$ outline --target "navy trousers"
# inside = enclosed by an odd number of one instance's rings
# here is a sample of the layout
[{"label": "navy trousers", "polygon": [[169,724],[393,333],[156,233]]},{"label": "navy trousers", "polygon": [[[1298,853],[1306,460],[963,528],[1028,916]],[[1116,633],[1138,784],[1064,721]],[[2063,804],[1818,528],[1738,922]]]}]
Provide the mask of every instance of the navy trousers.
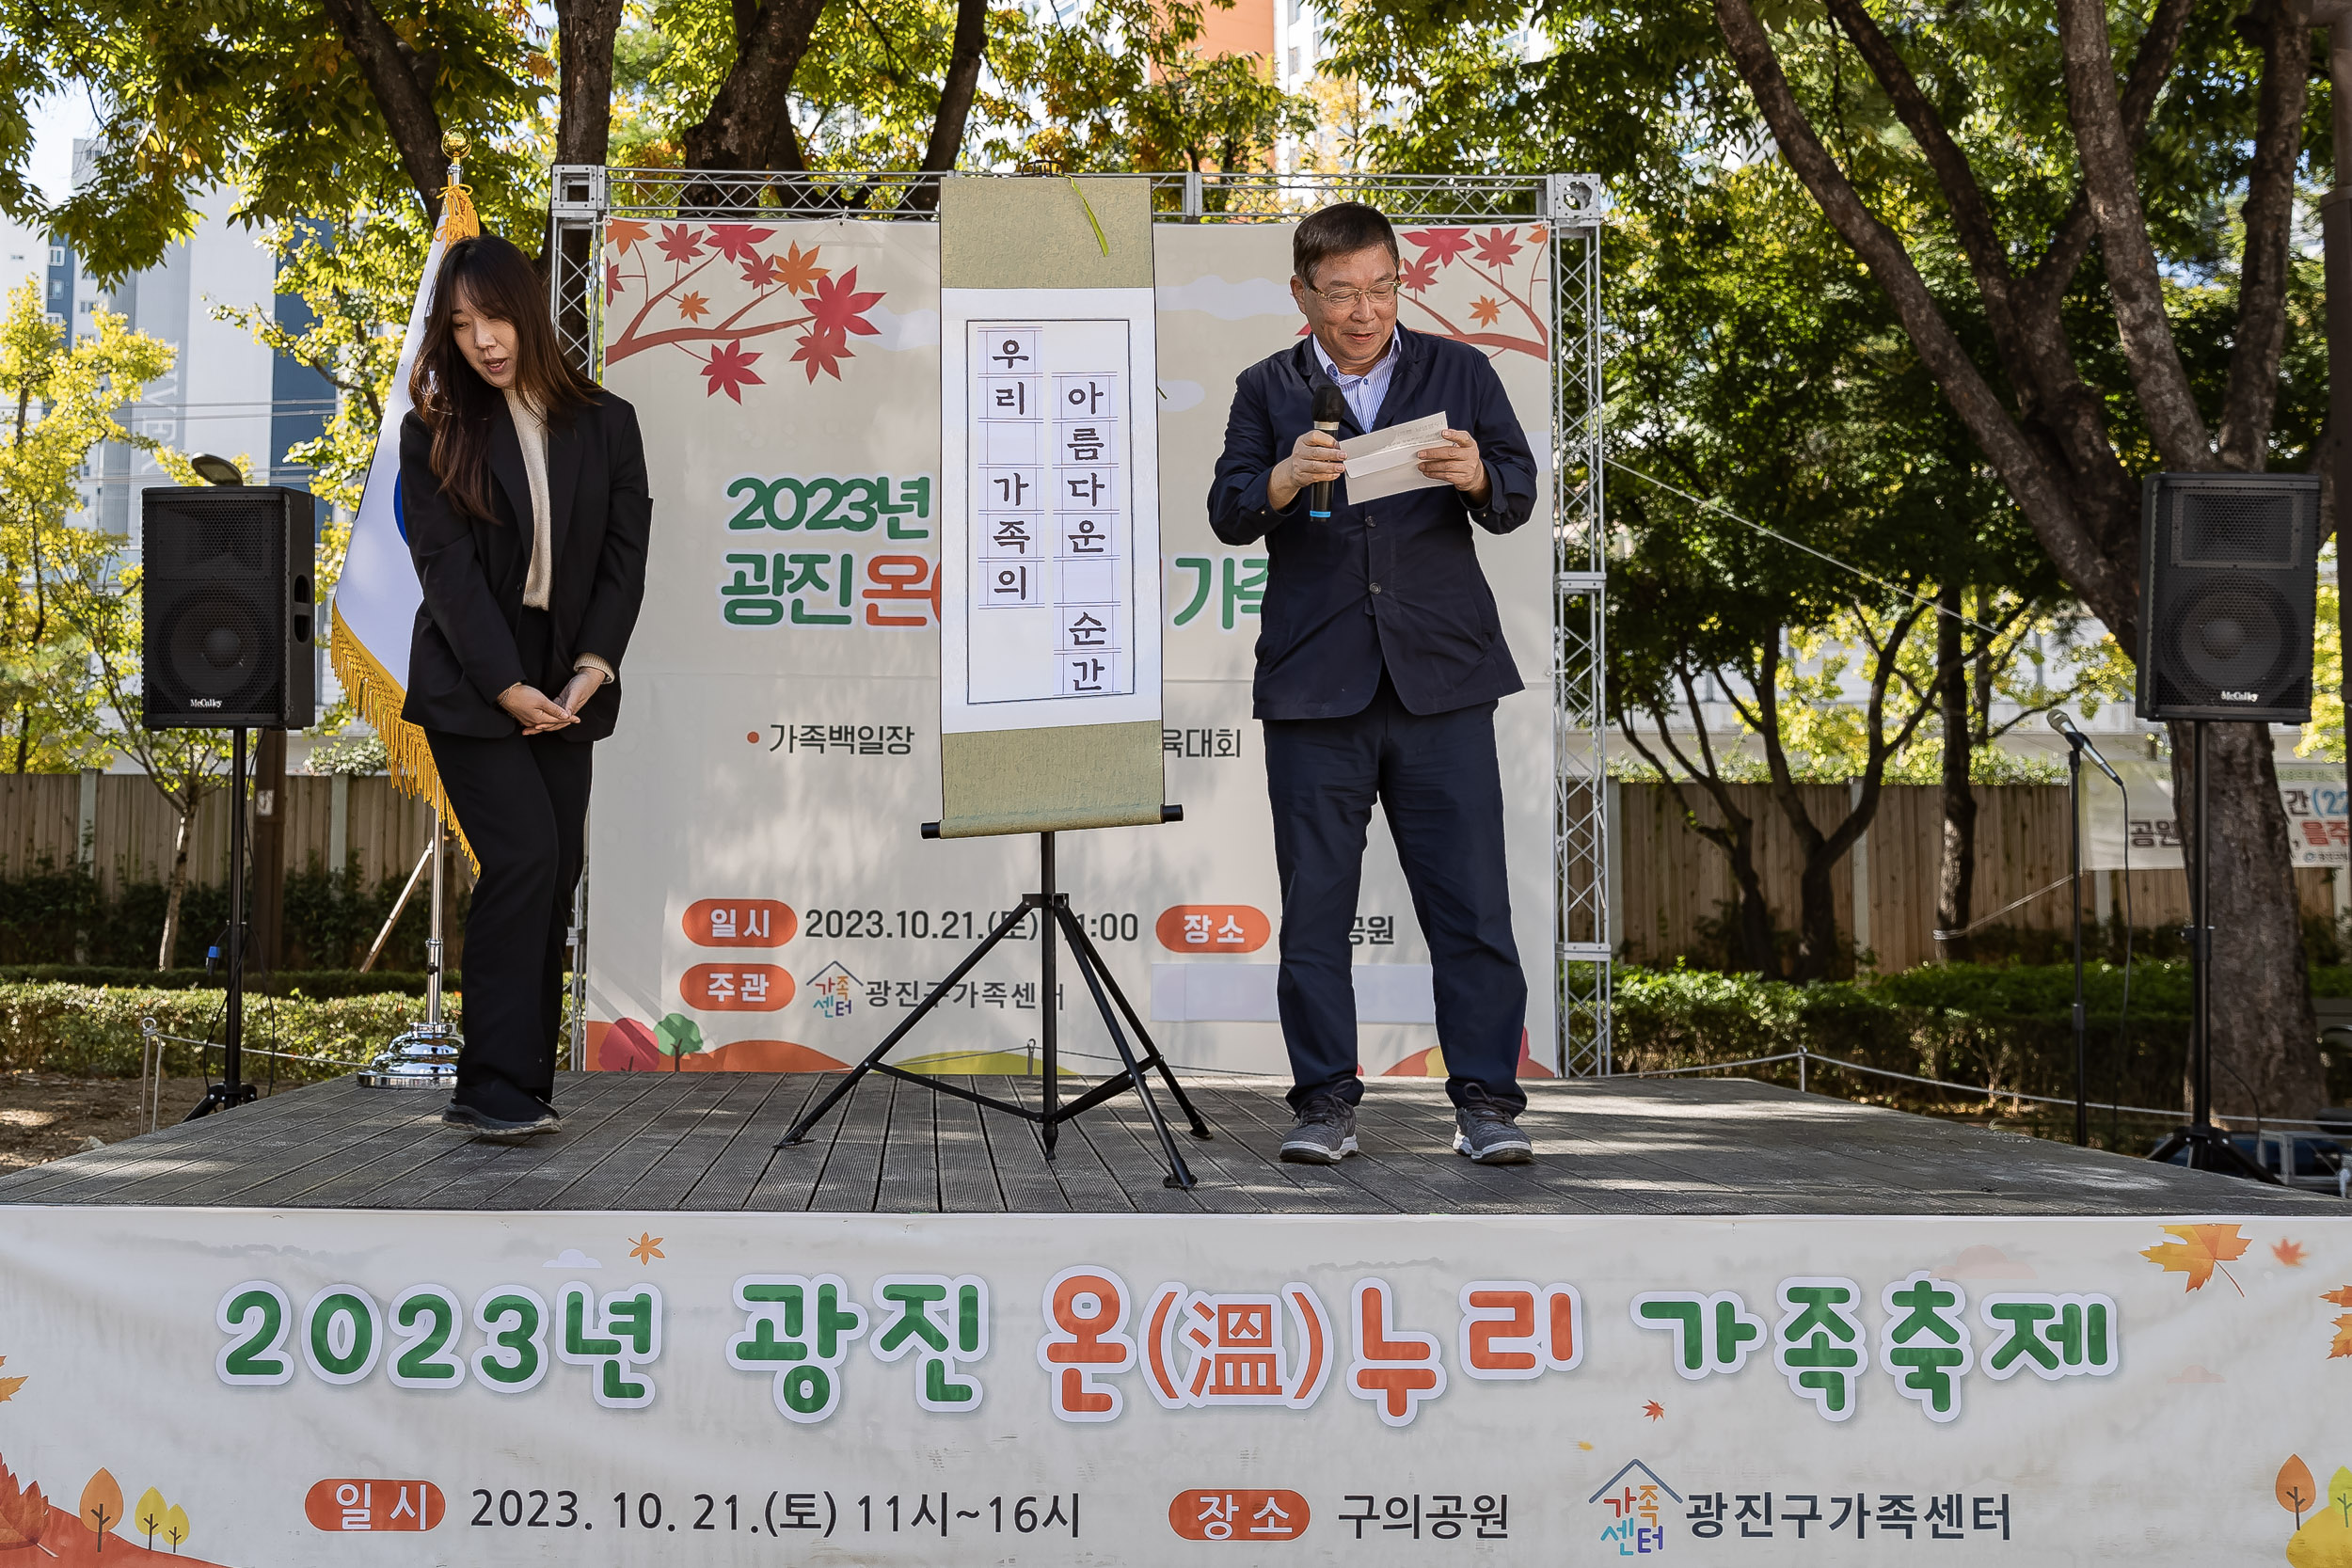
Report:
[{"label": "navy trousers", "polygon": [[1494,701],[1427,717],[1406,711],[1384,673],[1371,704],[1359,714],[1334,719],[1263,721],[1282,911],[1278,1006],[1295,1082],[1288,1098],[1295,1109],[1318,1095],[1335,1094],[1351,1104],[1361,1099],[1350,935],[1357,910],[1367,828],[1375,799],[1385,812],[1433,962],[1436,1023],[1455,1105],[1485,1100],[1515,1115],[1526,1102],[1515,1077],[1524,1028],[1527,990],[1511,927],[1504,853],[1502,791],[1493,726]]}]

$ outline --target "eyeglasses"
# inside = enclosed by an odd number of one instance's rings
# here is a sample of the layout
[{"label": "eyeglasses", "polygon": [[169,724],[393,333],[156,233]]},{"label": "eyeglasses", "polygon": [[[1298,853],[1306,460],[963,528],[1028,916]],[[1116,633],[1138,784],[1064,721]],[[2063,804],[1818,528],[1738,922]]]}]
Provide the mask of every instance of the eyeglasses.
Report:
[{"label": "eyeglasses", "polygon": [[1390,278],[1360,289],[1350,287],[1327,290],[1308,286],[1308,290],[1331,307],[1342,309],[1351,308],[1360,299],[1368,298],[1376,304],[1387,304],[1394,299],[1398,292],[1398,280]]}]

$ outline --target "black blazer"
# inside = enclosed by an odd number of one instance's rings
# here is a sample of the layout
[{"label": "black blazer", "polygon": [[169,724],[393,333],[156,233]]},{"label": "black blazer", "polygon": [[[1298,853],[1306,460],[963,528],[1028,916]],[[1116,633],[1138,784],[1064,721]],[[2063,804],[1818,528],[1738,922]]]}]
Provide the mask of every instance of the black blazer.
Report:
[{"label": "black blazer", "polygon": [[[1397,328],[1396,367],[1373,428],[1384,428],[1439,412],[1477,440],[1492,489],[1486,506],[1475,507],[1451,486],[1415,491],[1358,506],[1346,500],[1344,479],[1335,482],[1331,517],[1310,518],[1304,492],[1283,512],[1268,507],[1268,477],[1311,423],[1315,390],[1329,380],[1305,337],[1238,376],[1225,442],[1208,499],[1212,529],[1229,546],[1265,541],[1270,562],[1256,650],[1255,717],[1277,720],[1346,717],[1369,705],[1384,665],[1404,705],[1414,714],[1434,715],[1494,700],[1524,688],[1502,636],[1496,606],[1478,562],[1471,524],[1500,535],[1527,522],[1536,495],[1533,455],[1496,373],[1485,356],[1469,345]],[[1351,410],[1339,434],[1360,435]]]},{"label": "black blazer", "polygon": [[[414,411],[403,420],[396,509],[423,591],[412,635],[404,719],[425,728],[487,739],[516,734],[520,726],[496,703],[496,695],[519,681],[538,681],[542,672],[524,670],[516,640],[532,546],[530,490],[518,436],[502,397],[495,406],[490,460],[495,523],[461,512],[443,493],[430,467],[431,433]],[[567,670],[580,654],[596,655],[616,673],[579,712],[580,722],[555,733],[568,740],[590,743],[612,733],[620,701],[619,670],[642,604],[651,510],[642,442],[633,407],[616,395],[601,391],[593,404],[548,424],[547,455],[554,567],[548,609],[558,666]]]}]

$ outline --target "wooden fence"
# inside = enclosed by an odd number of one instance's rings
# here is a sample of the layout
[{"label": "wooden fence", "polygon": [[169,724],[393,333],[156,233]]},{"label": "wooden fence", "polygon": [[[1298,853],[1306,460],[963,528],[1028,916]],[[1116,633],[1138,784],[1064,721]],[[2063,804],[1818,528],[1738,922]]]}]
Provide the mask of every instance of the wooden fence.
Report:
[{"label": "wooden fence", "polygon": [[[92,869],[109,896],[127,883],[166,879],[177,824],[174,813],[142,775],[0,775],[0,879],[72,865],[87,839]],[[1618,907],[1614,936],[1626,956],[1651,963],[1708,950],[1708,925],[1721,920],[1736,891],[1724,854],[1688,827],[1676,791],[1662,784],[1613,784],[1610,872]],[[1888,786],[1859,851],[1833,875],[1838,929],[1888,971],[1931,962],[1942,826],[1940,790],[1927,786]],[[288,778],[283,810],[287,870],[352,863],[363,886],[407,876],[429,839],[430,813],[380,778],[297,777]],[[2061,879],[2067,863],[2067,802],[2063,786],[1980,786],[1974,911],[1979,917]],[[1793,834],[1762,785],[1740,785],[1734,794],[1757,825],[1759,866],[1776,927],[1796,928],[1801,862]],[[199,811],[189,861],[192,883],[215,886],[227,879],[227,796],[215,791]],[[2142,928],[2186,920],[2186,878],[2177,870],[2132,874],[2132,914]],[[2056,932],[2067,926],[2067,900],[2061,889],[2000,917],[2006,926]],[[2295,872],[2305,912],[2323,916],[2335,909],[2334,872]],[[1805,785],[1806,802],[1817,823],[1833,824],[1848,807],[1847,785]],[[2096,873],[2096,913],[2122,909],[2122,875]],[[1702,820],[1719,820],[1711,800],[1693,790]],[[1854,894],[1858,882],[1868,890],[1857,927]],[[466,885],[462,856],[452,855],[452,872]]]},{"label": "wooden fence", "polygon": [[[127,883],[167,880],[172,863],[178,815],[142,774],[0,775],[0,879],[22,879],[46,866],[61,870],[74,863],[87,838],[92,870],[108,896]],[[362,885],[408,875],[430,840],[430,808],[396,792],[387,777],[288,777],[282,810],[286,869],[298,873],[313,861],[331,871],[353,860]],[[216,885],[227,880],[228,794],[215,790],[199,807],[190,848],[189,878],[195,885]],[[463,856],[453,856],[453,864],[463,874]]]},{"label": "wooden fence", "polygon": [[[1621,953],[1654,963],[1708,949],[1706,925],[1722,920],[1738,891],[1725,854],[1689,827],[1677,789],[1664,784],[1617,784],[1611,866],[1619,906],[1615,934]],[[1933,941],[1943,827],[1941,791],[1934,786],[1884,787],[1871,827],[1856,852],[1832,875],[1838,929],[1858,948],[1874,952],[1882,972],[1915,967],[1941,957]],[[2068,800],[2063,785],[1980,785],[1972,913],[1978,919],[2066,878],[2068,857]],[[1733,785],[1734,800],[1756,824],[1758,867],[1776,928],[1796,929],[1802,852],[1766,785]],[[2186,876],[2172,870],[2131,873],[2130,904],[2133,924],[2143,928],[2184,924],[2187,917]],[[2066,891],[2059,887],[2000,917],[2000,924],[2027,930],[2064,931],[2070,920]],[[2335,908],[2335,871],[2296,870],[2297,893],[2306,914],[2328,916]],[[1808,812],[1817,825],[1831,827],[1849,810],[1849,785],[1801,785]],[[2122,872],[2090,875],[2086,915],[2120,914],[2124,905]],[[1683,791],[1709,825],[1723,818],[1703,790]],[[1856,887],[1867,889],[1856,925]]]}]

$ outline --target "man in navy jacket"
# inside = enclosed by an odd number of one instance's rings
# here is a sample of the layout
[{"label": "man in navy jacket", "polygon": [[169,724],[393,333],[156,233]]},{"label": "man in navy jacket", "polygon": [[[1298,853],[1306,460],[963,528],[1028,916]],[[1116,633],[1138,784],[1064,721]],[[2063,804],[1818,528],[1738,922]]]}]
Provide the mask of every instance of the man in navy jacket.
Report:
[{"label": "man in navy jacket", "polygon": [[[1476,555],[1473,528],[1502,534],[1528,521],[1537,489],[1533,456],[1494,370],[1476,349],[1396,326],[1398,245],[1386,217],[1352,201],[1319,210],[1295,230],[1292,292],[1312,333],[1240,374],[1208,504],[1213,531],[1232,546],[1264,540],[1270,562],[1257,655],[1253,711],[1263,722],[1282,907],[1279,1008],[1295,1083],[1289,1098],[1298,1123],[1281,1148],[1284,1160],[1332,1164],[1357,1149],[1354,1107],[1361,1097],[1350,949],[1367,826],[1375,799],[1384,808],[1433,961],[1437,1023],[1457,1121],[1456,1149],[1482,1164],[1521,1163],[1533,1154],[1515,1119],[1526,1101],[1516,1081],[1527,991],[1511,928],[1493,714],[1498,699],[1523,689]],[[1444,442],[1418,452],[1421,472],[1443,483],[1356,505],[1348,497],[1336,439],[1311,426],[1316,392],[1336,385],[1349,408],[1342,438],[1444,412]],[[1333,482],[1329,516],[1310,510],[1311,486]]]}]

